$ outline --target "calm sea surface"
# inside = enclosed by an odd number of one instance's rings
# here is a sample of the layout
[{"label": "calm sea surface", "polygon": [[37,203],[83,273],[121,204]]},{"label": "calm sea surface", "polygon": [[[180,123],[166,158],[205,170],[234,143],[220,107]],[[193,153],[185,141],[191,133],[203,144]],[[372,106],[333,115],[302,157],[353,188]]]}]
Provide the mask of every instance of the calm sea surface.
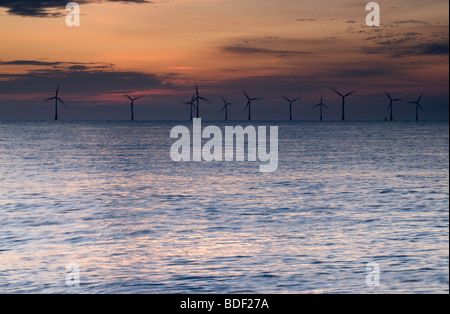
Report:
[{"label": "calm sea surface", "polygon": [[[259,172],[259,163],[245,162],[205,163],[176,163],[171,161],[170,148],[174,141],[168,136],[172,127],[182,124],[192,128],[190,122],[0,122],[0,293],[449,293],[449,122],[324,122],[255,122],[255,125],[279,125],[279,167],[277,173],[265,174]],[[367,287],[367,263],[378,263],[380,267],[380,287]],[[67,264],[79,265],[80,286],[66,286]],[[224,127],[223,123],[203,121],[203,126],[214,124]]]}]

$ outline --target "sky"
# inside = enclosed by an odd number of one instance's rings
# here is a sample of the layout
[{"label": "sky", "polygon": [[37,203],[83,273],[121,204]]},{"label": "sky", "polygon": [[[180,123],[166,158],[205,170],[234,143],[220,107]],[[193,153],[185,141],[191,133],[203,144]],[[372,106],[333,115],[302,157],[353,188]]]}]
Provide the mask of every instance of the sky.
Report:
[{"label": "sky", "polygon": [[356,90],[355,94],[347,99],[347,120],[384,120],[389,101],[384,91],[404,100],[394,104],[395,120],[415,120],[415,106],[409,103],[423,94],[421,118],[425,120],[449,120],[449,0],[378,0],[381,10],[381,26],[373,27],[366,26],[366,1],[356,0],[136,0],[78,0],[81,14],[79,27],[67,27],[65,6],[69,1],[0,0],[0,120],[53,120],[54,103],[42,101],[54,95],[57,85],[61,83],[60,96],[68,106],[61,106],[59,114],[61,120],[129,120],[130,102],[123,94],[144,97],[135,102],[135,119],[140,120],[189,120],[190,108],[182,103],[190,101],[197,83],[201,94],[211,102],[201,104],[202,119],[216,120],[224,118],[222,96],[234,104],[229,111],[230,120],[246,120],[244,88],[251,97],[262,98],[252,106],[254,120],[289,119],[289,104],[282,96],[290,98],[302,97],[294,106],[294,120],[315,120],[319,118],[318,104],[322,94],[329,109],[324,112],[325,120],[339,120],[341,116],[341,99],[331,89],[336,89],[344,93]]}]

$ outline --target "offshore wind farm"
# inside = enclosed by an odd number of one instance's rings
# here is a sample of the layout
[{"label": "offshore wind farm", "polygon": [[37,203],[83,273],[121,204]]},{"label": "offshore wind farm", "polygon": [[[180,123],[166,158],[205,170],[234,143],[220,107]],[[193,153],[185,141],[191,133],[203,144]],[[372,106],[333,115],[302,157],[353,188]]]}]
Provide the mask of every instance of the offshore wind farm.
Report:
[{"label": "offshore wind farm", "polygon": [[[190,106],[190,120],[193,120],[195,111],[195,117],[200,119],[200,102],[211,104],[211,101],[201,96],[199,92],[199,86],[195,84],[195,91],[190,101],[182,104]],[[246,101],[247,101],[244,108],[248,113],[248,121],[252,121],[252,103],[256,101],[261,101],[261,98],[251,98],[244,89],[243,91]],[[333,88],[334,93],[341,97],[342,101],[341,108],[342,113],[341,118],[342,122],[346,120],[346,98],[356,93],[355,90],[344,95]],[[391,94],[385,90],[385,94],[388,98],[390,102],[385,112],[390,112],[390,121],[394,121],[394,103],[402,101],[404,100],[400,98],[392,98]],[[55,113],[54,118],[58,121],[58,103],[65,105],[67,104],[58,97],[61,84],[58,84],[55,96],[43,101],[46,102],[53,100],[55,101]],[[416,102],[407,101],[406,103],[411,104],[415,104],[415,120],[419,122],[419,110],[423,112],[424,110],[421,102],[425,94],[422,94]],[[282,98],[289,103],[289,111],[288,120],[293,122],[293,105],[301,99],[302,97],[291,99],[283,95]],[[134,108],[134,102],[143,98],[143,96],[136,97],[132,97],[125,93],[122,94],[130,100],[130,109],[131,121],[135,121]],[[225,113],[225,121],[228,121],[228,107],[236,104],[227,102],[224,96],[220,96],[223,103],[221,111]],[[323,109],[331,110],[328,106],[323,103],[323,94],[322,94],[320,103],[314,106],[314,108],[319,107],[320,111],[320,121],[324,121],[323,114]],[[297,110],[301,111],[302,107]]]}]

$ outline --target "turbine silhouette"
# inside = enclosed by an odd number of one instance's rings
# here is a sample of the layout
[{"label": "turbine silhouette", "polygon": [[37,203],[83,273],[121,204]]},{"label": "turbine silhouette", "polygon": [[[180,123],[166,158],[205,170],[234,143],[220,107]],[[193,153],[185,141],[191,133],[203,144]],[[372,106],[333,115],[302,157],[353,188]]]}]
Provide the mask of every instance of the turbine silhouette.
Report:
[{"label": "turbine silhouette", "polygon": [[345,95],[334,89],[332,90],[338,95],[342,97],[342,121],[345,121],[346,117],[345,116],[345,99],[349,96],[353,95],[356,91],[353,91],[346,94]]},{"label": "turbine silhouette", "polygon": [[301,99],[301,97],[297,98],[292,100],[288,98],[285,96],[283,96],[284,99],[290,103],[289,112],[290,110],[290,117],[289,121],[292,121],[293,119],[292,109],[293,103]]},{"label": "turbine silhouette", "polygon": [[222,98],[224,105],[222,109],[222,112],[225,111],[225,121],[228,121],[228,106],[233,105],[235,104],[227,102],[225,98],[222,95]]},{"label": "turbine silhouette", "polygon": [[131,102],[131,121],[135,120],[134,119],[134,101],[135,101],[142,98],[142,96],[134,98],[131,98],[129,95],[125,94],[124,94]]},{"label": "turbine silhouette", "polygon": [[390,110],[390,121],[393,121],[393,103],[396,102],[403,100],[398,98],[394,99],[392,98],[390,94],[386,91],[385,92],[390,101],[390,103],[387,109],[388,110]]},{"label": "turbine silhouette", "polygon": [[251,121],[251,105],[252,101],[262,100],[259,98],[250,98],[246,92],[245,89],[243,92],[248,100],[248,101],[244,110],[248,108],[248,121]]},{"label": "turbine silhouette", "polygon": [[190,105],[190,119],[192,122],[193,118],[193,109],[196,108],[195,101],[196,94],[195,96],[195,93],[192,97],[190,102],[183,103],[186,105]]},{"label": "turbine silhouette", "polygon": [[323,102],[323,94],[321,97],[321,102],[313,107],[320,107],[320,121],[323,121],[323,108],[325,108],[329,110],[328,106],[326,106]]},{"label": "turbine silhouette", "polygon": [[419,108],[423,113],[423,109],[421,104],[420,103],[420,102],[423,97],[423,93],[418,99],[417,101],[413,102],[408,102],[411,104],[415,104],[416,106],[416,121],[419,121]]},{"label": "turbine silhouette", "polygon": [[196,111],[197,109],[196,117],[199,118],[200,118],[200,100],[202,100],[206,102],[210,103],[210,101],[204,98],[199,95],[199,90],[197,85],[196,84],[196,89],[195,93],[196,97],[195,97],[194,101],[196,101]]},{"label": "turbine silhouette", "polygon": [[55,96],[45,100],[46,101],[55,100],[55,121],[59,120],[58,119],[58,102],[60,102],[64,105],[65,105],[64,101],[59,98],[58,96],[60,88],[60,84],[58,84],[56,91]]}]

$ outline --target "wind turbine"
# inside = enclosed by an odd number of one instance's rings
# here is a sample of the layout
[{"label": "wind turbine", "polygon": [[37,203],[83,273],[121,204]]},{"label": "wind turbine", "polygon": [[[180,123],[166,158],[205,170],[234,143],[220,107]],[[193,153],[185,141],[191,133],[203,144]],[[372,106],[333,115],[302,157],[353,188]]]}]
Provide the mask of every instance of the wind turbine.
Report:
[{"label": "wind turbine", "polygon": [[320,107],[320,121],[323,121],[323,108],[325,108],[329,110],[329,109],[323,102],[323,94],[321,97],[321,102],[313,107]]},{"label": "wind turbine", "polygon": [[58,119],[58,101],[65,105],[64,101],[62,100],[58,97],[60,86],[60,84],[58,84],[55,95],[54,97],[44,100],[46,101],[55,100],[55,121],[59,120]]},{"label": "wind turbine", "polygon": [[393,121],[393,103],[396,102],[403,100],[398,98],[397,99],[393,99],[390,94],[386,91],[385,92],[390,101],[390,103],[387,109],[388,111],[390,108],[390,121]]},{"label": "wind turbine", "polygon": [[290,103],[290,119],[288,120],[292,121],[293,119],[292,111],[292,107],[293,103],[301,99],[301,97],[297,98],[292,100],[288,98],[285,96],[283,96],[284,99]]},{"label": "wind turbine", "polygon": [[420,102],[423,97],[423,93],[418,99],[417,101],[413,102],[408,102],[411,104],[415,104],[416,106],[416,121],[419,121],[419,108],[422,112],[423,111],[422,104],[421,106]]},{"label": "wind turbine", "polygon": [[195,101],[196,94],[195,96],[195,93],[192,97],[190,102],[183,103],[186,105],[190,105],[190,119],[192,122],[193,118],[193,109],[196,108]]},{"label": "wind turbine", "polygon": [[252,101],[262,100],[259,98],[250,98],[246,92],[245,89],[243,92],[248,100],[248,101],[245,108],[246,110],[248,107],[248,120],[251,121],[251,105]]},{"label": "wind turbine", "polygon": [[353,95],[356,91],[353,91],[346,94],[345,95],[334,89],[332,90],[338,95],[342,97],[342,121],[344,121],[346,117],[345,116],[345,99],[349,96]]},{"label": "wind turbine", "polygon": [[199,118],[200,118],[200,114],[199,110],[200,104],[200,100],[202,100],[209,103],[210,101],[202,97],[200,97],[199,92],[198,86],[196,84],[196,94],[195,92],[196,97],[195,97],[194,101],[196,101],[196,108],[197,112],[196,117]]},{"label": "wind turbine", "polygon": [[222,109],[222,112],[225,111],[225,121],[228,121],[228,106],[233,105],[235,104],[227,102],[225,98],[222,95],[222,98],[224,105]]},{"label": "wind turbine", "polygon": [[134,119],[134,101],[135,101],[142,98],[142,95],[141,97],[131,98],[129,95],[125,94],[124,94],[131,102],[131,121],[135,120]]}]

